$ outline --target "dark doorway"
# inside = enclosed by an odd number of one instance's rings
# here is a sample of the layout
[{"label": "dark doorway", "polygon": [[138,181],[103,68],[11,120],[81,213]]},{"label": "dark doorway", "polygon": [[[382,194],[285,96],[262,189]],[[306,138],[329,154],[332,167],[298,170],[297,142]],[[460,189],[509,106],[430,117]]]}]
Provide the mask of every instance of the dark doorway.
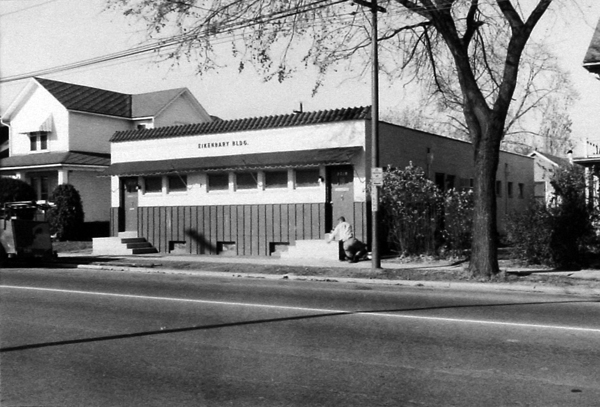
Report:
[{"label": "dark doorway", "polygon": [[121,178],[122,202],[121,209],[122,207],[123,220],[122,224],[123,226],[122,231],[137,231],[138,197],[138,191],[139,189],[137,177],[129,177],[125,178]]},{"label": "dark doorway", "polygon": [[353,166],[349,165],[330,167],[327,170],[327,177],[328,215],[326,221],[327,232],[335,226],[336,221],[340,216],[344,216],[348,222],[353,222],[354,201],[353,170]]}]

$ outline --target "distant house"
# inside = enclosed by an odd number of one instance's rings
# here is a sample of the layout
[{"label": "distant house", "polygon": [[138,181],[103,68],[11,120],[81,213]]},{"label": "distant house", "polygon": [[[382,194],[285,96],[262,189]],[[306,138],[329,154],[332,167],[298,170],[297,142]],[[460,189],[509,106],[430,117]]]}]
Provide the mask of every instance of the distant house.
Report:
[{"label": "distant house", "polygon": [[[134,236],[147,239],[160,252],[176,251],[197,254],[269,256],[275,254],[315,258],[326,251],[323,236],[331,230],[340,215],[353,224],[357,238],[370,244],[370,194],[368,189],[371,158],[371,107],[357,107],[274,116],[218,121],[188,125],[116,132],[111,139],[112,162],[105,175],[112,177],[111,236]],[[379,167],[405,168],[411,163],[424,169],[429,178],[444,190],[453,188],[468,189],[473,185],[474,168],[472,147],[470,143],[383,122],[379,123]],[[496,186],[499,226],[502,231],[506,214],[526,208],[533,193],[533,158],[503,151],[500,155]],[[106,250],[116,250],[106,242]]]},{"label": "distant house", "polygon": [[590,72],[595,74],[600,75],[600,20],[594,33],[584,59],[583,64],[584,68]]},{"label": "distant house", "polygon": [[[593,134],[587,136],[576,148],[573,158],[573,162],[586,167],[587,177],[586,181],[588,185],[587,192],[588,200],[591,205],[598,200],[600,188],[600,134]],[[600,78],[600,20],[591,40],[583,62],[583,67]]]},{"label": "distant house", "polygon": [[32,78],[2,116],[2,123],[9,128],[8,136],[0,140],[0,172],[0,176],[19,178],[33,185],[39,200],[48,200],[54,188],[60,184],[71,183],[81,194],[85,215],[85,221],[91,223],[101,222],[108,224],[110,217],[110,180],[97,176],[110,165],[110,138],[115,132],[172,125],[213,121],[191,93],[185,88],[131,95],[117,92],[40,78]]},{"label": "distant house", "polygon": [[544,152],[534,151],[528,155],[534,159],[534,198],[540,202],[551,203],[554,196],[554,189],[551,183],[551,181],[557,169],[562,168],[567,168],[573,165],[571,159],[558,157]]}]

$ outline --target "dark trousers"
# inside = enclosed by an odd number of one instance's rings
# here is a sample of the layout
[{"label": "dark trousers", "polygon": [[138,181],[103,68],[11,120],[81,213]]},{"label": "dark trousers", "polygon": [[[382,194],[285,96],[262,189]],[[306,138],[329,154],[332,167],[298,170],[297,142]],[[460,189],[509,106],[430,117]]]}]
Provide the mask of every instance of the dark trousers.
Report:
[{"label": "dark trousers", "polygon": [[343,241],[339,240],[338,242],[339,248],[338,254],[339,256],[339,260],[341,261],[346,260],[346,255],[344,249]]}]

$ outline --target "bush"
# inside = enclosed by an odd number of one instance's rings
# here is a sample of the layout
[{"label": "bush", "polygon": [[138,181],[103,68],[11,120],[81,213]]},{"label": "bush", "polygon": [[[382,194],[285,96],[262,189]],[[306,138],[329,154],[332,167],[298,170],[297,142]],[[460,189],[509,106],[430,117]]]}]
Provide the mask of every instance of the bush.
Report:
[{"label": "bush", "polygon": [[585,195],[585,183],[583,169],[577,165],[556,171],[551,181],[555,195],[549,204],[543,203],[534,203],[524,214],[511,216],[507,225],[509,239],[515,248],[517,257],[531,264],[542,264],[552,267],[573,269],[585,265],[585,255],[588,248],[595,240],[595,235],[593,225],[594,215],[587,207]]},{"label": "bush", "polygon": [[449,254],[454,256],[463,254],[466,250],[470,249],[472,237],[473,211],[474,205],[473,194],[471,190],[465,191],[459,191],[455,189],[451,189],[445,193],[444,200],[444,221],[442,233],[445,249]]},{"label": "bush", "polygon": [[444,193],[430,180],[426,178],[424,170],[411,164],[403,170],[388,168],[384,173],[384,180],[381,195],[381,205],[383,213],[383,223],[388,231],[388,239],[398,250],[403,255],[427,255],[444,254],[452,256],[462,255],[470,248],[472,237],[473,195],[471,191],[460,191],[452,189]]},{"label": "bush", "polygon": [[557,267],[566,268],[576,268],[584,265],[584,259],[588,246],[594,241],[595,235],[593,225],[594,216],[588,208],[585,195],[585,180],[583,167],[576,166],[565,169],[560,169],[554,175],[551,183],[555,191],[555,204],[550,207],[553,221],[553,230],[551,242],[553,261]]},{"label": "bush", "polygon": [[0,177],[0,206],[6,202],[23,201],[31,201],[36,199],[36,194],[31,185],[19,179],[4,177]]},{"label": "bush", "polygon": [[84,219],[84,214],[81,200],[79,192],[70,184],[63,184],[56,187],[52,194],[51,201],[56,205],[48,211],[48,216],[50,225],[51,233],[56,235],[58,239],[62,241],[69,240],[76,240],[80,237]]},{"label": "bush", "polygon": [[538,264],[553,265],[551,245],[552,229],[552,215],[543,203],[533,202],[524,212],[510,215],[507,220],[507,238],[512,245],[514,250],[514,256],[530,264]]},{"label": "bush", "polygon": [[403,170],[388,168],[384,173],[384,180],[381,195],[381,206],[383,210],[384,223],[387,227],[390,242],[398,248],[403,255],[436,254],[441,209],[442,195],[434,183],[426,178],[423,170],[411,164]]}]

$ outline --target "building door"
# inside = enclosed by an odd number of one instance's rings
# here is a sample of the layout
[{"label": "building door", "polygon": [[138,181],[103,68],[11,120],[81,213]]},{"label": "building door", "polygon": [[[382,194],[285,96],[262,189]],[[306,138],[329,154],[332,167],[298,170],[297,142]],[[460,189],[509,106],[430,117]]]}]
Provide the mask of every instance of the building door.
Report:
[{"label": "building door", "polygon": [[124,221],[123,223],[125,231],[137,231],[138,194],[138,181],[137,177],[129,177],[127,178],[121,178],[121,185],[123,193],[122,196],[122,205]]},{"label": "building door", "polygon": [[343,216],[352,224],[354,207],[353,168],[350,164],[343,166],[328,167],[328,183],[327,187],[328,192],[329,210],[330,215],[327,224],[328,231],[336,225],[338,217]]}]

